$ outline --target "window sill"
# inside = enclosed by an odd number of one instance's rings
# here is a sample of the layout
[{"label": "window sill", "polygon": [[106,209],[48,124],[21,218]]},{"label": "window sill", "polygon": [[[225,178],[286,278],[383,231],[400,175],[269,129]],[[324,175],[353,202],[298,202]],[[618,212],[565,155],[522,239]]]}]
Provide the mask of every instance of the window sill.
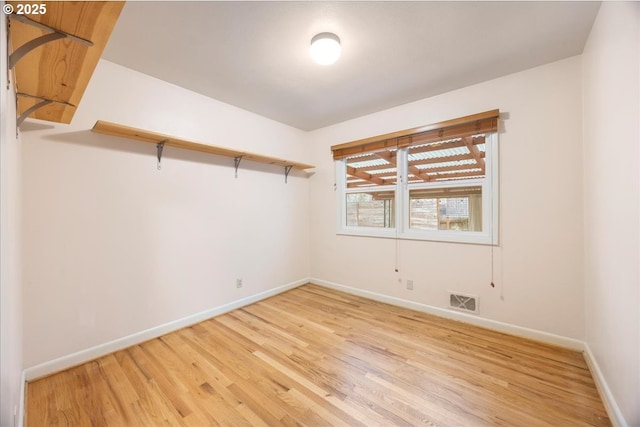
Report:
[{"label": "window sill", "polygon": [[378,238],[426,241],[434,242],[455,243],[486,245],[498,245],[497,241],[492,241],[492,237],[489,233],[477,232],[448,232],[444,231],[438,232],[428,232],[430,233],[412,231],[397,233],[395,229],[384,229],[362,228],[342,228],[337,231],[336,235]]}]

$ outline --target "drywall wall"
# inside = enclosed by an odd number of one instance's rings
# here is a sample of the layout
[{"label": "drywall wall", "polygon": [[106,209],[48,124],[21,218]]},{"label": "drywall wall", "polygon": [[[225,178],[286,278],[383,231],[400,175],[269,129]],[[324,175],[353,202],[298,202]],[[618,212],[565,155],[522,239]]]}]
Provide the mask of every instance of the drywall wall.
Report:
[{"label": "drywall wall", "polygon": [[[190,139],[305,162],[311,160],[303,132],[105,61],[100,61],[71,126],[35,121],[26,121],[22,128],[23,144],[24,364],[28,367],[155,327],[308,277],[308,181],[303,172],[292,171],[285,185],[283,168],[242,161],[235,179],[232,159],[165,147],[161,170],[156,169],[156,146],[89,132],[96,120],[101,119]],[[236,288],[236,278],[243,278],[243,288]]]},{"label": "drywall wall", "polygon": [[[443,308],[448,305],[448,290],[480,296],[480,316],[497,321],[582,340],[584,329],[583,297],[582,161],[580,58],[575,57],[373,114],[312,132],[313,158],[318,169],[311,181],[310,195],[312,277],[330,282]],[[493,253],[496,288],[491,288],[492,250],[490,246],[369,238],[336,235],[336,202],[334,188],[334,166],[330,150],[332,145],[490,110],[499,108],[502,115],[500,138],[500,244]],[[414,291],[407,290],[404,283],[407,279],[414,280]],[[397,257],[399,272],[394,271]]]},{"label": "drywall wall", "polygon": [[639,205],[640,183],[640,123],[640,3],[603,2],[583,54],[584,126],[584,209],[585,241],[586,341],[627,424],[631,426],[640,425],[640,248],[640,214]]},{"label": "drywall wall", "polygon": [[[22,312],[20,246],[20,185],[20,158],[21,142],[15,131],[15,97],[12,84],[8,90],[6,55],[2,54],[0,58],[0,226],[0,369],[1,376],[0,401],[0,426],[14,426],[14,413],[18,412],[20,397],[20,381],[22,370]],[[6,46],[6,19],[0,19],[0,46]]]}]

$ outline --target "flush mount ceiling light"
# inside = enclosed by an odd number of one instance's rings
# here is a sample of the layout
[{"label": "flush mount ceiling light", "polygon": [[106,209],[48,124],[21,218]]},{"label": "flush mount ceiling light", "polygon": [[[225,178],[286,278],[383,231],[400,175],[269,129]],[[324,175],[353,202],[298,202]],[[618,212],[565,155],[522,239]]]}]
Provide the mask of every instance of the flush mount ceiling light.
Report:
[{"label": "flush mount ceiling light", "polygon": [[340,40],[338,36],[332,33],[326,32],[315,35],[311,40],[310,54],[314,61],[321,65],[329,65],[335,63],[341,55],[341,49]]}]

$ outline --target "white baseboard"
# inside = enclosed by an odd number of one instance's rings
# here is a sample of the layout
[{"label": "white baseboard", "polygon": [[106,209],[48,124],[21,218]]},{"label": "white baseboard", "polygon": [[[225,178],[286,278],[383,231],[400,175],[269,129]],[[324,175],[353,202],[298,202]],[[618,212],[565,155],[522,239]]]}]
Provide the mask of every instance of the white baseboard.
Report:
[{"label": "white baseboard", "polygon": [[594,378],[595,383],[613,426],[616,427],[628,427],[628,424],[614,398],[594,355],[589,347],[588,343],[584,343],[584,357]]},{"label": "white baseboard", "polygon": [[23,370],[21,375],[19,404],[17,416],[17,424],[14,425],[17,427],[23,427],[24,425],[25,401],[26,397],[25,392],[26,394],[26,381],[25,370]]},{"label": "white baseboard", "polygon": [[373,292],[346,286],[316,278],[310,278],[312,283],[382,302],[407,308],[450,319],[467,323],[508,334],[543,342],[578,351],[583,351],[585,346],[584,342],[579,340],[545,332],[506,323],[433,306]]},{"label": "white baseboard", "polygon": [[29,381],[55,373],[81,364],[123,349],[149,340],[214,317],[284,292],[309,282],[308,277],[269,290],[216,307],[139,332],[71,354],[24,369],[24,380]]}]

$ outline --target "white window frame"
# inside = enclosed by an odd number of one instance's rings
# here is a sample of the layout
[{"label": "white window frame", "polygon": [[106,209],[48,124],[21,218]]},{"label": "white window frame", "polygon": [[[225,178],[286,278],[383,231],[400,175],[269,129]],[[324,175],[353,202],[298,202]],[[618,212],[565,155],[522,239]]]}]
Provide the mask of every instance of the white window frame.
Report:
[{"label": "white window frame", "polygon": [[[348,189],[346,185],[346,158],[335,161],[337,209],[337,234],[344,235],[446,242],[491,245],[498,245],[499,213],[499,172],[498,133],[485,134],[485,177],[481,178],[421,183],[408,185],[406,178],[408,174],[407,169],[407,148],[399,149],[397,156],[397,171],[398,177],[396,185],[376,186],[372,188],[376,191],[393,191],[395,195],[395,227],[387,228],[347,226],[346,203],[346,194],[366,192],[366,188],[361,187]],[[466,187],[472,185],[482,186],[482,231],[459,231],[410,229],[409,224],[409,191],[413,189]]]},{"label": "white window frame", "polygon": [[361,236],[395,238],[397,234],[396,229],[398,222],[398,192],[397,185],[376,186],[372,189],[376,191],[393,191],[395,195],[395,216],[396,227],[385,228],[379,227],[361,227],[347,226],[347,216],[346,195],[352,193],[362,193],[368,190],[365,188],[358,188],[346,189],[346,159],[336,160],[336,177],[337,211],[338,234]]}]

